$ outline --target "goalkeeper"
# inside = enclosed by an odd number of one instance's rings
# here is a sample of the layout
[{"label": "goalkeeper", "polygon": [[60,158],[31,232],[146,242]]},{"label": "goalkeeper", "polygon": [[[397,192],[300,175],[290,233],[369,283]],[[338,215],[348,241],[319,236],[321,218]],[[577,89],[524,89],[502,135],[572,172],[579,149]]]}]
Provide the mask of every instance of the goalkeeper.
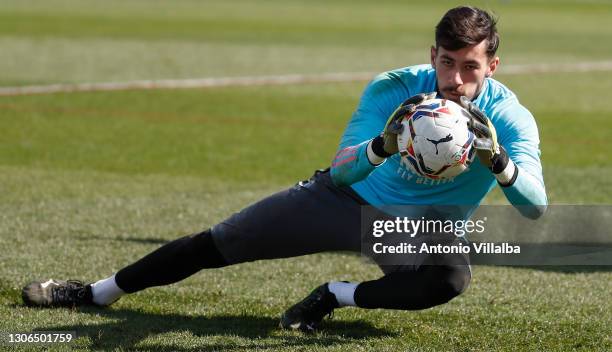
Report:
[{"label": "goalkeeper", "polygon": [[[448,11],[436,26],[430,64],[407,67],[380,74],[368,85],[341,139],[339,150],[329,169],[319,171],[310,179],[255,203],[207,230],[172,241],[108,277],[90,284],[74,281],[51,280],[29,283],[23,290],[24,303],[36,306],[110,305],[124,295],[152,287],[177,282],[203,269],[216,268],[250,261],[297,256],[326,251],[361,251],[360,208],[365,205],[380,207],[387,205],[469,205],[468,213],[473,211],[489,191],[499,185],[509,201],[528,217],[537,218],[545,211],[547,202],[541,168],[538,131],[534,118],[509,89],[492,78],[499,64],[496,54],[499,44],[495,21],[488,12],[472,7],[457,7]],[[330,282],[322,284],[303,300],[288,309],[281,317],[281,327],[311,331],[316,330],[324,317],[337,308],[348,306],[410,310],[424,309],[445,303],[465,291],[472,279],[468,259],[462,256],[434,257],[423,255],[404,265],[382,266],[383,274],[379,279],[362,282]],[[401,163],[396,140],[400,128],[397,122],[423,100],[435,96],[461,103],[472,114],[471,127],[477,137],[473,142],[480,162],[474,162],[468,171],[447,182],[426,182]]]}]

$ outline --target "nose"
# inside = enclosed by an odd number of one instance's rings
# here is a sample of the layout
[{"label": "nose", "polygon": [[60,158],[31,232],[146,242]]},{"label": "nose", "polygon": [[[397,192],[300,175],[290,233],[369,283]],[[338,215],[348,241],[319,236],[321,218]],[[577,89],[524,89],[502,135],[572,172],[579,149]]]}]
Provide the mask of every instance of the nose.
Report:
[{"label": "nose", "polygon": [[462,85],[463,83],[460,72],[461,71],[457,70],[453,72],[451,77],[454,84],[458,85]]}]

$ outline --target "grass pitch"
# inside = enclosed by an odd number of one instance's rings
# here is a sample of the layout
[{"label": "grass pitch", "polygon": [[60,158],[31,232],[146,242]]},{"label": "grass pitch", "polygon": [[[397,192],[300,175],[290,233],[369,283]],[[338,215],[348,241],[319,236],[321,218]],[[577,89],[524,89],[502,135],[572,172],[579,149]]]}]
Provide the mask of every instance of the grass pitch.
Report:
[{"label": "grass pitch", "polygon": [[[151,289],[123,298],[109,309],[50,310],[24,308],[21,303],[20,288],[31,279],[49,277],[94,280],[107,276],[171,239],[209,227],[245,205],[310,175],[314,169],[328,165],[343,130],[365,83],[337,84],[166,91],[62,94],[0,98],[0,331],[75,330],[80,336],[74,344],[51,346],[59,350],[241,351],[252,350],[280,351],[581,350],[611,350],[612,274],[607,266],[568,270],[553,268],[475,267],[469,291],[445,305],[420,312],[348,309],[338,310],[323,332],[311,336],[277,330],[278,314],[322,282],[333,280],[366,280],[380,276],[378,269],[349,254],[328,254],[253,263],[202,272],[172,286]],[[196,2],[131,2],[104,3],[8,1],[0,5],[0,81],[4,85],[37,83],[348,71],[378,71],[426,61],[432,26],[452,2],[430,5],[395,2]],[[551,203],[610,204],[612,108],[606,98],[612,88],[611,72],[499,75],[537,117],[547,189]],[[609,2],[510,2],[478,3],[499,13],[503,63],[598,61],[611,57],[612,49],[603,45],[612,33]],[[506,203],[499,191],[486,199],[487,203]],[[425,24],[405,20],[412,10]],[[37,350],[42,347],[23,345],[18,349]]]}]

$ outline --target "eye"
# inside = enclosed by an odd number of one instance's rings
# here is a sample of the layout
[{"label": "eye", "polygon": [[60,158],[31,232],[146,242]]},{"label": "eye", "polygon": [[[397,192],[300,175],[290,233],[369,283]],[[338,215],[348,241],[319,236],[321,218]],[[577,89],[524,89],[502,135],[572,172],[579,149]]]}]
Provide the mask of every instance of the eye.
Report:
[{"label": "eye", "polygon": [[446,66],[450,66],[448,67],[452,66],[452,61],[448,59],[442,59],[442,64]]},{"label": "eye", "polygon": [[471,71],[476,70],[479,68],[477,65],[469,64],[465,66],[466,69]]}]

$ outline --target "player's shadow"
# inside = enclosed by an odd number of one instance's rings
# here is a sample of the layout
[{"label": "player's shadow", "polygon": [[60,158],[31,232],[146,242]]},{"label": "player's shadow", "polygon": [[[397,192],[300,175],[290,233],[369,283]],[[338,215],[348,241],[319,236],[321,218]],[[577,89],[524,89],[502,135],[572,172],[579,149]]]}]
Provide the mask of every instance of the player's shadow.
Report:
[{"label": "player's shadow", "polygon": [[[366,322],[349,322],[326,320],[324,333],[306,334],[291,332],[281,332],[278,327],[279,320],[275,318],[247,315],[191,316],[176,314],[153,313],[124,309],[103,309],[87,307],[79,309],[80,312],[100,315],[112,321],[95,325],[61,324],[46,326],[39,330],[54,331],[76,331],[77,335],[90,337],[92,350],[136,349],[147,351],[184,351],[203,350],[230,351],[236,349],[257,349],[284,348],[289,350],[307,346],[324,346],[344,344],[367,338],[378,337],[393,337],[398,334],[373,326]],[[170,332],[187,333],[197,337],[218,336],[228,336],[226,340],[218,338],[203,340],[203,344],[190,348],[169,344],[156,344],[138,345],[147,337]],[[231,337],[254,339],[252,346],[245,346],[242,340],[239,345]]]},{"label": "player's shadow", "polygon": [[144,238],[129,236],[131,237],[107,237],[96,235],[76,235],[71,238],[84,241],[90,241],[95,240],[107,242],[110,241],[118,241],[131,242],[145,244],[151,244],[162,245],[172,240],[173,239],[157,238],[152,237],[148,238]]}]

